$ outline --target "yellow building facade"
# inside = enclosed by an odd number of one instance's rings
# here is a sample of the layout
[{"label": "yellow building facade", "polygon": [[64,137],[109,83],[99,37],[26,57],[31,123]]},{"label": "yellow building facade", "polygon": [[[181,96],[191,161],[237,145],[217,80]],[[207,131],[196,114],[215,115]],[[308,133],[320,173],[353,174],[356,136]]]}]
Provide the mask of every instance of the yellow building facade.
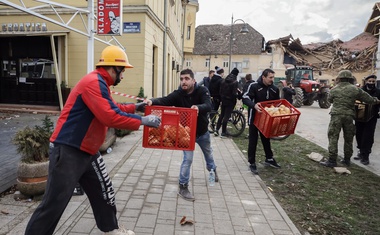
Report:
[{"label": "yellow building facade", "polygon": [[[128,56],[129,62],[134,68],[125,70],[123,81],[117,86],[110,88],[113,91],[129,95],[137,96],[143,87],[145,97],[159,97],[167,94],[179,86],[179,73],[182,68],[184,51],[191,51],[194,44],[194,33],[195,17],[198,7],[197,1],[177,0],[132,0],[121,2],[122,10],[121,20],[123,33],[119,36],[101,36],[92,31],[94,39],[92,43],[88,32],[92,22],[96,31],[96,19],[90,21],[88,16],[96,16],[97,8],[97,1],[90,2],[93,6],[91,11],[88,1],[61,0],[47,4],[34,1],[12,1],[5,1],[0,7],[0,61],[2,68],[0,80],[0,103],[43,105],[62,105],[60,100],[59,87],[65,88],[72,88],[89,70],[94,68],[100,56],[102,50],[109,44],[119,45],[124,48]],[[115,100],[121,102],[136,102],[124,96],[113,95]],[[133,26],[135,30],[129,31],[128,26]],[[49,84],[39,84],[50,80]],[[36,69],[42,74],[37,76]],[[90,48],[93,44],[93,56]],[[42,70],[37,66],[45,66]],[[94,58],[89,63],[88,58]],[[48,90],[43,94],[43,89]],[[22,91],[23,96],[18,95]]]}]

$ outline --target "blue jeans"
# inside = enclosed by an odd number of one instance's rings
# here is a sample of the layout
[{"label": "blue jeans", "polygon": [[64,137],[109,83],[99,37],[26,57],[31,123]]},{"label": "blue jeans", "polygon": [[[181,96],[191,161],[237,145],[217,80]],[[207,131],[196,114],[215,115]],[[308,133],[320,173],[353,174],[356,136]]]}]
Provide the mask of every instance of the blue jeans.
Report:
[{"label": "blue jeans", "polygon": [[[216,166],[214,162],[213,155],[213,151],[211,147],[211,143],[210,134],[208,131],[206,133],[196,138],[196,143],[198,144],[202,151],[206,162],[207,167],[207,171],[212,169],[216,170]],[[193,161],[194,151],[183,151],[184,154],[183,159],[180,170],[179,180],[179,184],[183,185],[187,185],[190,179],[190,169]]]}]

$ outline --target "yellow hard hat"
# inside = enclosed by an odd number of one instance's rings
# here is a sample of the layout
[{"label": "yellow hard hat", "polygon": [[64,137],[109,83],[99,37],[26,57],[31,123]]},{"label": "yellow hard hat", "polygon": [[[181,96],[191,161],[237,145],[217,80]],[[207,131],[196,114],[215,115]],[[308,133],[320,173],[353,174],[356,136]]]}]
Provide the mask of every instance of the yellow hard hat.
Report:
[{"label": "yellow hard hat", "polygon": [[99,60],[99,63],[96,64],[96,68],[98,66],[122,66],[126,68],[133,68],[133,65],[129,64],[128,58],[126,54],[121,48],[117,46],[111,45],[112,46],[108,46],[102,51],[101,56]]}]

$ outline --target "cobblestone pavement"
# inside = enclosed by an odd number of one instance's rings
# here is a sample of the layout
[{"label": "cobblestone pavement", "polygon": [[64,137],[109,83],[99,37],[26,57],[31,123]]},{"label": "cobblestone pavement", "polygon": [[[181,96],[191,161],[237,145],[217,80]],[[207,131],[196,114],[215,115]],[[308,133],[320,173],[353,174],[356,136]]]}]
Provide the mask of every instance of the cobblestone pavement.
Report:
[{"label": "cobblestone pavement", "polygon": [[[177,196],[179,168],[182,160],[182,151],[178,151],[142,148],[142,131],[138,130],[121,139],[117,139],[112,152],[104,156],[109,171],[116,191],[116,199],[120,224],[126,228],[134,230],[137,235],[153,234],[157,235],[184,234],[208,235],[217,234],[261,235],[286,234],[300,234],[292,222],[259,177],[251,174],[244,156],[231,139],[223,139],[219,137],[212,137],[212,144],[220,182],[212,187],[207,185],[208,172],[200,149],[196,147],[190,187],[196,198],[195,202],[188,202]],[[94,234],[103,234],[96,226],[87,197],[83,195],[73,197],[65,211],[56,230],[55,234],[71,234],[75,235]],[[0,199],[0,234],[18,235],[23,233],[31,215],[39,202],[28,200],[15,201],[12,194]],[[189,220],[195,220],[194,224],[179,225],[184,215]]]}]

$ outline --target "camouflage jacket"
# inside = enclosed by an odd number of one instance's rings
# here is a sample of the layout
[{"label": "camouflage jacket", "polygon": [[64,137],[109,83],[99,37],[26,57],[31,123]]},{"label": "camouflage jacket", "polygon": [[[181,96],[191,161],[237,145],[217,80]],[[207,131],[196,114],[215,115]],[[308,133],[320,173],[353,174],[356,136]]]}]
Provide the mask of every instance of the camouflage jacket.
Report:
[{"label": "camouflage jacket", "polygon": [[353,85],[348,82],[340,82],[330,91],[328,99],[333,105],[330,112],[331,115],[347,115],[355,117],[355,100],[359,100],[363,102],[371,104],[376,102],[378,99],[373,97],[366,92],[359,88]]}]

